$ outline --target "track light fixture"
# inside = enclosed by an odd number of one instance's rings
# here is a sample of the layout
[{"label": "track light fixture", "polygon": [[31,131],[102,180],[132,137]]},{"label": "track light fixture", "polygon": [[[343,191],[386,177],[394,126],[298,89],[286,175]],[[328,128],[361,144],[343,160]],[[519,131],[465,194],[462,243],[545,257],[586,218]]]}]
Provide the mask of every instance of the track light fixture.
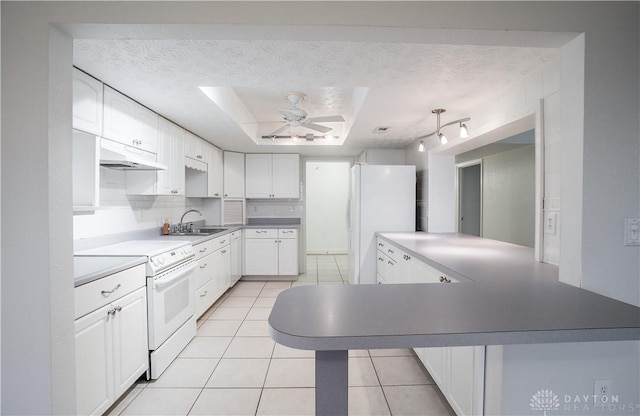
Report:
[{"label": "track light fixture", "polygon": [[[459,124],[460,130],[459,134],[461,138],[467,138],[469,133],[465,122],[470,121],[470,117],[467,117],[449,122],[441,125],[441,114],[447,111],[444,109],[440,108],[432,110],[432,114],[436,114],[437,120],[437,129],[430,133],[416,138],[417,140],[421,140],[420,144],[424,143],[423,139],[425,139],[436,134],[441,144],[447,144],[448,140],[444,134],[441,130],[443,128],[455,124]],[[419,152],[424,150],[420,150],[420,146],[419,145]]]}]

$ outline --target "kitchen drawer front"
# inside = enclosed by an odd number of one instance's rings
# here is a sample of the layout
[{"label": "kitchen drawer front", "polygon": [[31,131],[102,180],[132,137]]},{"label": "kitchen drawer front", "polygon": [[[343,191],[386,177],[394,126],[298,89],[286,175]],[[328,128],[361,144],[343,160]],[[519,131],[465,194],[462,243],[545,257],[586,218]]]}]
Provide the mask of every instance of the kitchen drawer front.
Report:
[{"label": "kitchen drawer front", "polygon": [[208,254],[198,260],[198,266],[196,270],[195,277],[196,275],[195,282],[196,280],[195,287],[199,288],[211,280],[214,272],[213,269],[213,259],[212,254]]},{"label": "kitchen drawer front", "polygon": [[298,234],[298,230],[296,229],[279,229],[278,232],[278,237],[282,239],[285,238],[297,238]]},{"label": "kitchen drawer front", "polygon": [[98,280],[76,287],[74,291],[75,303],[75,318],[77,319],[134,291],[146,285],[146,280],[145,265],[144,264],[110,275]]},{"label": "kitchen drawer front", "polygon": [[214,282],[210,280],[210,281],[196,291],[195,300],[195,315],[197,319],[216,301],[216,296]]},{"label": "kitchen drawer front", "polygon": [[213,244],[213,249],[216,250],[229,245],[231,241],[231,234],[225,234],[225,235],[215,238],[209,241]]},{"label": "kitchen drawer front", "polygon": [[245,238],[250,238],[254,239],[259,238],[278,238],[278,229],[245,229]]},{"label": "kitchen drawer front", "polygon": [[378,237],[377,240],[377,248],[378,250],[383,252],[386,253],[387,247],[391,245],[390,244]]},{"label": "kitchen drawer front", "polygon": [[195,260],[199,260],[208,255],[212,253],[218,248],[215,244],[215,240],[213,239],[193,246],[195,254]]},{"label": "kitchen drawer front", "polygon": [[237,238],[241,238],[242,236],[242,230],[237,230],[231,233],[230,232],[230,237],[232,240]]},{"label": "kitchen drawer front", "polygon": [[405,253],[400,249],[393,245],[386,243],[383,251],[379,245],[378,248],[381,252],[382,251],[394,261],[397,263],[403,260],[403,255],[405,255]]}]

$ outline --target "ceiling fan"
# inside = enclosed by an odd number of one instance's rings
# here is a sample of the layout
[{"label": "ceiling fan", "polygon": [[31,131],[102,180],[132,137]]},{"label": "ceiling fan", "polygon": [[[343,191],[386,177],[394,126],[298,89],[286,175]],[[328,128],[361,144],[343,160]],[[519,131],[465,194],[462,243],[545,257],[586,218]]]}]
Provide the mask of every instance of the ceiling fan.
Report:
[{"label": "ceiling fan", "polygon": [[326,133],[332,130],[332,128],[315,123],[320,122],[344,122],[345,120],[341,115],[309,117],[306,111],[298,107],[298,104],[307,98],[305,94],[297,92],[285,94],[285,96],[291,106],[287,109],[276,109],[283,115],[285,125],[284,125],[271,133],[266,137],[276,137],[280,133],[291,127],[303,127],[323,133]]}]

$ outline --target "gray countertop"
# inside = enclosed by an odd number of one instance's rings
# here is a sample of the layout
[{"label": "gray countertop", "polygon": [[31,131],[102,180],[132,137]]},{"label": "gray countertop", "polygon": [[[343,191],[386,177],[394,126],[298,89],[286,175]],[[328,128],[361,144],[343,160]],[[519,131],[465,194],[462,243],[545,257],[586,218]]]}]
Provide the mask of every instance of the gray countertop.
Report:
[{"label": "gray countertop", "polygon": [[422,284],[296,287],[282,292],[277,299],[269,319],[271,337],[279,343],[298,349],[324,350],[471,345],[491,345],[640,339],[640,308],[578,288],[557,282],[557,267],[534,262],[531,249],[491,240],[452,234],[384,233],[382,237],[405,248],[408,252],[445,271],[473,280],[467,283],[451,284],[426,283]]},{"label": "gray countertop", "polygon": [[91,282],[115,273],[146,263],[146,257],[83,257],[79,256],[74,258],[74,283],[75,287]]}]

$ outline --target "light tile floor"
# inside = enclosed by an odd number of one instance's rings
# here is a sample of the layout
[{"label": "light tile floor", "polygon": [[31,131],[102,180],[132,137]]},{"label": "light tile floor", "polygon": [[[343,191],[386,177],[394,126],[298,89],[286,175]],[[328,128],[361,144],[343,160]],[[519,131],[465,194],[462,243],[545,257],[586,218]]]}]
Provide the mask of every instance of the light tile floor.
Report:
[{"label": "light tile floor", "polygon": [[[141,380],[109,411],[112,415],[314,415],[314,351],[296,350],[274,343],[268,335],[267,320],[276,297],[281,291],[293,286],[306,285],[347,284],[347,257],[339,255],[308,255],[307,260],[307,272],[295,282],[240,282],[223,296],[198,322],[198,334],[159,379],[151,382]],[[349,351],[349,415],[454,415],[431,378],[410,350],[397,349],[393,350],[367,350]]]}]

